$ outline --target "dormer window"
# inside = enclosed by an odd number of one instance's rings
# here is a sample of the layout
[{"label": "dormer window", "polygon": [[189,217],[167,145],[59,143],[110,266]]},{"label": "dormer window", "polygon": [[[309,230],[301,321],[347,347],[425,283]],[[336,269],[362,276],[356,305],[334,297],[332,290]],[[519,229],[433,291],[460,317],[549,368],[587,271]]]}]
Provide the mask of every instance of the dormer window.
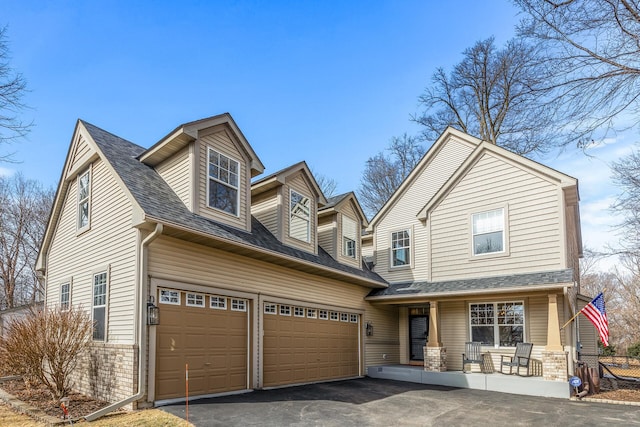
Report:
[{"label": "dormer window", "polygon": [[83,173],[79,175],[77,180],[78,190],[78,197],[77,228],[78,232],[84,231],[90,227],[90,201],[91,179],[90,168]]},{"label": "dormer window", "polygon": [[342,229],[343,251],[343,256],[350,257],[356,259],[357,257],[356,253],[357,249],[356,245],[357,231],[357,226],[355,221],[348,217],[342,215]]},{"label": "dormer window", "polygon": [[239,208],[239,184],[240,166],[238,162],[210,148],[209,147],[208,154],[208,206],[236,216],[238,216]]},{"label": "dormer window", "polygon": [[310,200],[308,197],[291,190],[290,193],[290,214],[289,233],[290,237],[306,242],[310,242]]}]

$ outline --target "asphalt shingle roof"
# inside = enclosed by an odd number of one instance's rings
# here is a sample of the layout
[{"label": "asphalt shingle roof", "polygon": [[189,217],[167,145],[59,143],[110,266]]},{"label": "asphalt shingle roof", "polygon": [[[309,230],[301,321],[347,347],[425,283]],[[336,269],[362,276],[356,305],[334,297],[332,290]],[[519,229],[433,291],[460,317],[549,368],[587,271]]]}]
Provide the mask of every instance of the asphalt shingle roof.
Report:
[{"label": "asphalt shingle roof", "polygon": [[434,294],[464,292],[482,290],[498,290],[505,289],[522,288],[533,285],[543,285],[567,283],[573,283],[573,269],[562,269],[564,270],[509,275],[458,280],[430,282],[426,281],[416,282],[408,282],[391,284],[387,289],[375,290],[370,293],[368,297],[389,296],[416,296]]},{"label": "asphalt shingle roof", "polygon": [[86,129],[146,215],[159,221],[177,225],[243,245],[250,245],[321,266],[374,281],[386,286],[385,280],[367,268],[359,269],[340,263],[319,247],[317,255],[284,245],[266,228],[256,218],[252,217],[252,231],[248,232],[216,222],[193,213],[187,208],[175,193],[153,168],[142,163],[136,159],[146,149],[140,146],[110,133],[86,122],[82,121]]}]

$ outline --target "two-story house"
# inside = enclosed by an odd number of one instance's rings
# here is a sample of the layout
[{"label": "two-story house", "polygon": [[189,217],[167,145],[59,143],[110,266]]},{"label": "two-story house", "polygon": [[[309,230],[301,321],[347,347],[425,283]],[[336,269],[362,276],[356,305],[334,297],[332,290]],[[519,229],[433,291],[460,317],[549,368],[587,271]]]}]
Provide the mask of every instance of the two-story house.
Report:
[{"label": "two-story house", "polygon": [[384,366],[417,363],[432,371],[461,370],[459,360],[445,355],[461,352],[465,341],[482,341],[493,357],[512,352],[516,342],[533,342],[546,379],[565,382],[574,350],[573,328],[560,329],[561,322],[573,313],[572,298],[581,248],[576,179],[449,128],[375,218],[369,224],[353,192],[326,199],[304,161],[259,179],[265,167],[228,113],[180,125],[148,150],[81,120],[76,124],[37,264],[45,279],[47,306],[76,307],[89,311],[94,323],[92,348],[77,373],[76,389],[115,403],[104,411],[123,405],[142,406],[184,399],[187,370],[190,396],[208,396],[254,389],[362,376]]},{"label": "two-story house", "polygon": [[[463,370],[461,354],[465,352],[465,342],[474,341],[482,343],[490,370],[500,370],[501,355],[512,355],[517,342],[533,342],[532,356],[539,365],[536,370],[547,380],[566,380],[567,370],[572,368],[572,356],[576,340],[574,328],[560,328],[575,310],[578,275],[578,258],[582,255],[577,180],[571,177],[494,145],[449,128],[437,140],[396,192],[371,221],[367,230],[365,253],[375,264],[374,270],[390,284],[387,288],[373,291],[366,299],[374,305],[393,305],[399,308],[399,363],[424,365],[427,371]],[[484,367],[478,365],[471,367],[477,371]]]}]

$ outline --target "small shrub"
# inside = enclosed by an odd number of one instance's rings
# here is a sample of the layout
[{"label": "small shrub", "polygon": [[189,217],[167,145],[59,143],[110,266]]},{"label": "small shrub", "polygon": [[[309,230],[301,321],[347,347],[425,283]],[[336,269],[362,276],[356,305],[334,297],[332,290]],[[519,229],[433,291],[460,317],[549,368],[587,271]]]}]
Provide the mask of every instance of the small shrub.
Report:
[{"label": "small shrub", "polygon": [[640,359],[640,342],[637,343],[631,346],[627,349],[627,355],[631,357],[639,357]]},{"label": "small shrub", "polygon": [[59,309],[45,308],[37,312],[33,311],[30,315],[11,323],[7,328],[5,337],[0,339],[0,364],[12,373],[23,376],[26,383],[37,381],[45,385],[49,390],[53,398],[57,400],[66,395],[71,389],[71,375],[75,368],[82,353],[88,349],[92,335],[92,322],[88,314],[82,310],[77,308],[66,311]]}]

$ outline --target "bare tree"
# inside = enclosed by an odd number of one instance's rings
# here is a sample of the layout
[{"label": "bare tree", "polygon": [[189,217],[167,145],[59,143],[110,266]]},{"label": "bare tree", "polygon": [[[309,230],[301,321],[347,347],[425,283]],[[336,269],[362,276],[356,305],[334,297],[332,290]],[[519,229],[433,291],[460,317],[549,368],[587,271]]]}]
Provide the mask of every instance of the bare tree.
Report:
[{"label": "bare tree", "polygon": [[548,55],[547,63],[552,72],[548,87],[556,92],[552,102],[562,109],[566,124],[565,129],[587,142],[594,131],[613,125],[616,118],[628,126],[638,124],[640,119],[640,4],[635,0],[513,0],[527,14],[519,27],[519,34],[539,43]]},{"label": "bare tree", "polygon": [[409,136],[405,133],[400,137],[393,137],[387,150],[389,153],[380,152],[367,160],[357,193],[359,201],[368,217],[375,215],[417,164],[425,153],[425,149],[420,143],[417,138]]},{"label": "bare tree", "polygon": [[326,197],[332,197],[335,193],[337,186],[337,182],[332,178],[320,173],[316,173],[312,168],[311,171],[318,185],[325,196]]},{"label": "bare tree", "polygon": [[8,308],[34,301],[37,297],[39,289],[35,269],[35,263],[53,199],[53,191],[44,189],[37,181],[29,180],[19,174],[12,177],[0,177],[0,308]]},{"label": "bare tree", "polygon": [[423,134],[426,140],[435,140],[447,126],[452,126],[472,135],[501,146],[521,155],[529,156],[546,153],[568,142],[553,129],[556,119],[554,106],[544,103],[547,92],[544,88],[549,77],[549,70],[539,49],[521,39],[512,39],[501,49],[496,48],[493,37],[479,42],[465,50],[463,59],[449,74],[440,67],[432,77],[432,83],[418,99],[425,109],[412,119],[425,127]]},{"label": "bare tree", "polygon": [[[22,100],[27,88],[26,81],[20,73],[14,71],[9,64],[10,57],[7,39],[7,26],[0,28],[0,143],[7,143],[12,141],[27,134],[33,124],[25,122],[19,117],[19,113],[26,108]],[[0,160],[10,160],[10,155],[1,155]]]},{"label": "bare tree", "polygon": [[640,256],[640,151],[636,150],[616,162],[612,163],[613,179],[615,184],[619,187],[620,191],[617,199],[612,208],[623,213],[623,220],[620,225],[622,230],[621,237],[622,248],[619,250],[636,256]]}]

